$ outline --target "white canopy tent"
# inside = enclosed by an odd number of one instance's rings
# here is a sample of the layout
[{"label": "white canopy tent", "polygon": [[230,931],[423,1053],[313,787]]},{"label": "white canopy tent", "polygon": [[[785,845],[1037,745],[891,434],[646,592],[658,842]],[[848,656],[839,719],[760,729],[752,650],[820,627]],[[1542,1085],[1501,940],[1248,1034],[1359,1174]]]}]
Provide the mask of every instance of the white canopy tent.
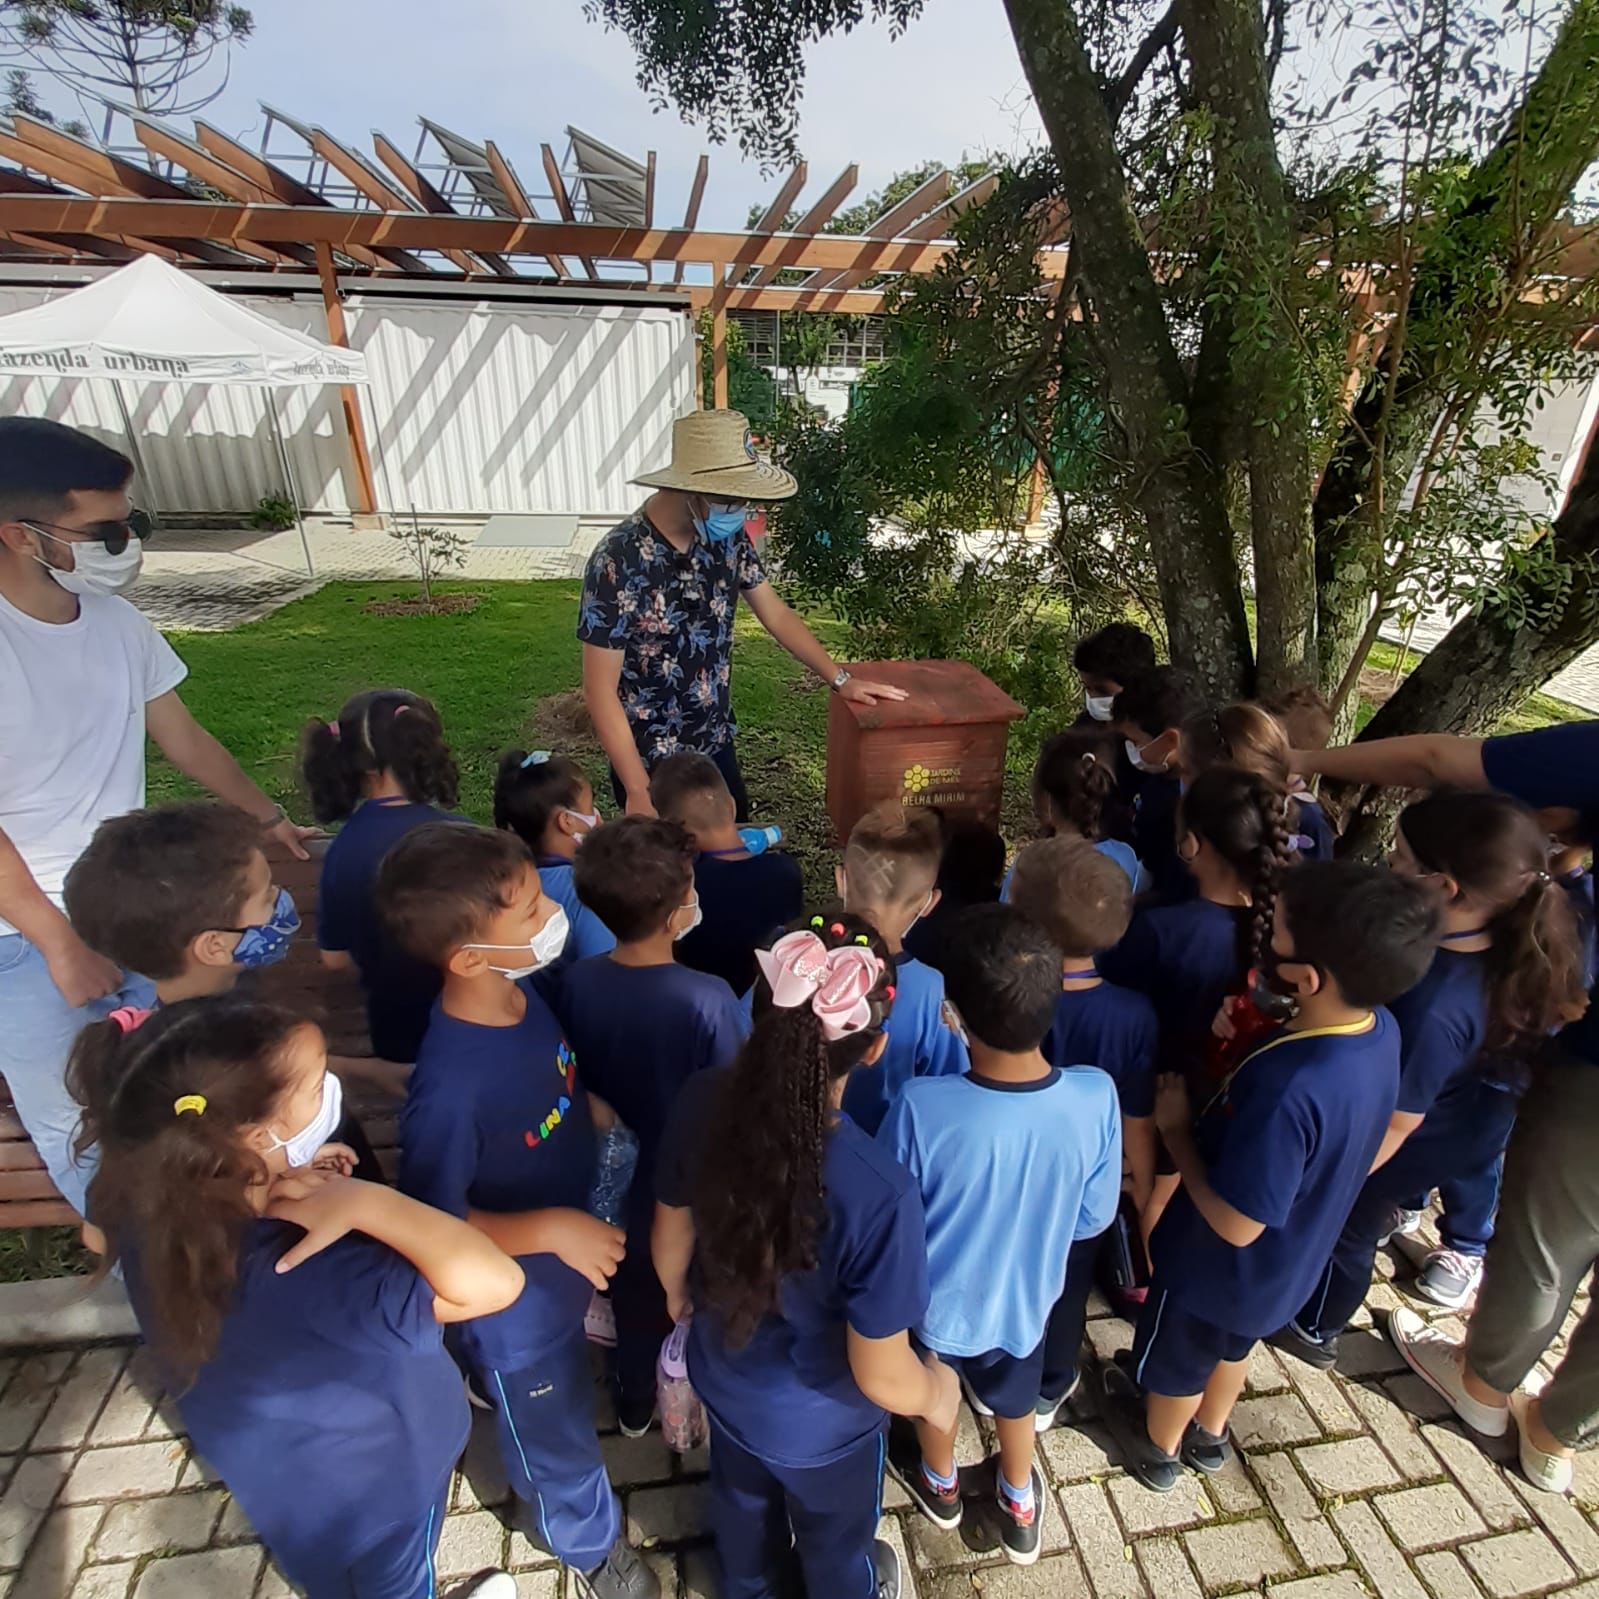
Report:
[{"label": "white canopy tent", "polygon": [[299,510],[300,501],[271,390],[280,387],[367,384],[366,358],[361,353],[323,343],[276,323],[211,288],[154,255],[145,255],[99,280],[36,307],[0,316],[0,376],[45,375],[111,379],[140,478],[149,485],[121,385],[129,381],[262,386],[288,491],[293,499],[308,571],[313,565]]}]

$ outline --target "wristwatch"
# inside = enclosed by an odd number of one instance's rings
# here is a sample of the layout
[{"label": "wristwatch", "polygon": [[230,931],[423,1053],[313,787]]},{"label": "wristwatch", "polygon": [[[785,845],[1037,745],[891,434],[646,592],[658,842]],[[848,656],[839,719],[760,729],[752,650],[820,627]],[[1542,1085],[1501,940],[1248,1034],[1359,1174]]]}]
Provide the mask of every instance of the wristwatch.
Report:
[{"label": "wristwatch", "polygon": [[831,691],[838,692],[851,678],[851,674],[846,668],[840,668],[829,684]]}]

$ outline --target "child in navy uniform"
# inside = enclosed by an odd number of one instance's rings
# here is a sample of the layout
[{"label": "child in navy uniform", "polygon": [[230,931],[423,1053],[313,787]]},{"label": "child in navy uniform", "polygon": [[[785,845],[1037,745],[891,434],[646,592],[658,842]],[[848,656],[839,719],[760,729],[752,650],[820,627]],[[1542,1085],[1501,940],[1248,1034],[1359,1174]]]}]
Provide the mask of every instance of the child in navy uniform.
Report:
[{"label": "child in navy uniform", "polygon": [[1156,1146],[1153,1114],[1158,1025],[1154,1008],[1146,995],[1108,982],[1097,971],[1094,960],[1124,937],[1132,915],[1132,890],[1118,864],[1078,839],[1055,838],[1028,845],[1018,856],[1011,884],[1011,903],[1045,930],[1062,954],[1059,997],[1043,1052],[1055,1067],[1095,1066],[1107,1073],[1115,1084],[1121,1115],[1123,1154],[1133,1201],[1140,1213],[1147,1206],[1153,1186]]},{"label": "child in navy uniform", "polygon": [[439,975],[398,948],[383,928],[372,906],[380,863],[395,843],[413,829],[445,818],[458,803],[458,768],[445,739],[437,710],[427,699],[400,689],[378,689],[352,697],[334,722],[312,721],[301,737],[301,772],[316,819],[324,824],[343,823],[323,858],[319,891],[317,936],[325,964],[338,970],[355,965],[365,997],[369,1033],[374,1053],[385,1060],[412,1063],[439,990]]},{"label": "child in navy uniform", "polygon": [[608,952],[616,941],[604,923],[578,898],[573,882],[573,863],[583,842],[601,825],[591,785],[575,761],[546,751],[525,752],[516,748],[501,755],[494,791],[494,826],[518,835],[533,853],[543,891],[565,910],[569,930],[566,946],[551,975],[579,960]]},{"label": "child in navy uniform", "polygon": [[[110,1241],[106,1264],[120,1259],[144,1338],[172,1387],[184,1429],[218,1474],[289,1580],[312,1599],[430,1599],[436,1592],[433,1559],[470,1417],[458,1371],[442,1345],[441,1325],[501,1312],[522,1290],[521,1270],[472,1227],[383,1187],[335,1175],[340,1156],[328,1147],[338,1108],[319,1030],[283,1010],[227,997],[181,1002],[149,1016],[122,1011],[79,1035],[70,1080],[87,1113],[83,1136],[102,1151],[88,1206]],[[500,1572],[472,1586],[479,1599],[516,1594],[514,1580]]]},{"label": "child in navy uniform", "polygon": [[753,1034],[732,1069],[697,1074],[683,1087],[658,1164],[655,1259],[674,1317],[693,1311],[688,1352],[690,1377],[708,1412],[711,1430],[710,1518],[720,1561],[722,1599],[766,1599],[780,1576],[776,1529],[791,1530],[808,1593],[833,1599],[900,1599],[902,1576],[894,1546],[877,1540],[887,1413],[920,1416],[942,1431],[953,1428],[960,1394],[954,1374],[934,1359],[918,1360],[907,1331],[927,1306],[928,1288],[924,1222],[919,1193],[905,1170],[839,1111],[850,1070],[882,1053],[896,983],[893,960],[875,929],[844,913],[812,921],[761,953]]},{"label": "child in navy uniform", "polygon": [[400,1185],[405,1192],[474,1223],[522,1263],[527,1286],[509,1309],[464,1324],[460,1346],[479,1388],[493,1404],[504,1464],[521,1507],[522,1530],[575,1570],[583,1593],[603,1599],[656,1599],[659,1584],[623,1539],[619,1507],[597,1441],[584,1320],[593,1288],[603,1288],[623,1254],[623,1234],[583,1210],[595,1168],[595,1137],[588,1102],[559,1022],[526,978],[558,959],[566,937],[566,914],[544,893],[527,847],[510,833],[440,822],[408,835],[385,859],[378,886],[379,911],[403,948],[442,971],[443,989],[418,1056],[402,1121]]},{"label": "child in navy uniform", "polygon": [[[1073,1293],[1066,1271],[1073,1244],[1102,1234],[1115,1216],[1123,1170],[1115,1085],[1094,1067],[1059,1071],[1040,1053],[1059,995],[1060,955],[1045,933],[1014,907],[1000,905],[968,911],[949,950],[948,993],[968,1037],[973,1069],[968,1074],[916,1079],[904,1086],[877,1136],[917,1182],[926,1212],[931,1298],[916,1331],[921,1343],[961,1370],[975,1405],[994,1415],[1000,1448],[994,1474],[1004,1550],[1013,1564],[1033,1564],[1039,1556],[1046,1493],[1034,1461],[1035,1432],[1050,1426],[1059,1402],[1043,1400],[1048,1349],[1078,1350],[1087,1289]],[[926,1515],[944,1529],[958,1526],[962,1513],[955,1461],[956,1428],[923,1421],[918,1428],[919,1449],[893,1458],[895,1473]],[[1076,1328],[1048,1338],[1058,1300]]]},{"label": "child in navy uniform", "polygon": [[1125,755],[1139,774],[1133,809],[1131,843],[1150,875],[1154,896],[1163,902],[1184,899],[1193,894],[1193,883],[1178,855],[1177,806],[1184,774],[1181,728],[1194,715],[1204,709],[1204,700],[1194,679],[1179,669],[1164,665],[1139,674],[1123,686],[1113,702],[1114,725],[1123,738]]},{"label": "child in navy uniform", "polygon": [[[1131,681],[1156,667],[1155,646],[1148,634],[1130,623],[1112,623],[1077,641],[1072,660],[1083,687],[1085,708],[1073,724],[1074,730],[1113,733],[1114,699]],[[1130,843],[1134,802],[1139,791],[1140,774],[1119,742],[1111,758],[1114,777],[1114,793],[1105,817],[1106,835]]]},{"label": "child in navy uniform", "polygon": [[1271,935],[1271,985],[1298,1007],[1292,1020],[1253,1052],[1218,1093],[1194,1106],[1181,1076],[1163,1076],[1155,1102],[1157,1123],[1183,1181],[1153,1233],[1154,1274],[1129,1360],[1105,1370],[1103,1411],[1137,1480],[1159,1493],[1175,1488],[1183,1462],[1205,1473],[1222,1469],[1232,1455],[1228,1422],[1244,1383],[1250,1350],[1302,1301],[1378,1153],[1400,1086],[1397,1024],[1380,1006],[1415,981],[1430,958],[1437,931],[1437,910],[1424,890],[1381,869],[1342,862],[1301,866],[1285,878]]},{"label": "child in navy uniform", "polygon": [[873,924],[895,958],[897,970],[894,1014],[886,1026],[888,1044],[879,1060],[852,1073],[845,1090],[844,1111],[867,1132],[875,1134],[896,1094],[913,1078],[964,1072],[968,1064],[966,1049],[943,1016],[944,980],[936,970],[903,953],[905,936],[939,901],[936,878],[944,844],[939,821],[927,808],[908,808],[888,802],[864,814],[852,829],[835,880],[845,909]]},{"label": "child in navy uniform", "polygon": [[[1504,1153],[1533,1060],[1552,1032],[1584,1010],[1588,977],[1569,896],[1546,869],[1547,836],[1532,811],[1505,794],[1444,791],[1408,807],[1399,818],[1392,859],[1394,871],[1421,882],[1442,910],[1441,938],[1425,976],[1391,1005],[1401,1038],[1401,1084],[1381,1160],[1361,1189],[1323,1277],[1279,1340],[1279,1345],[1323,1368],[1336,1361],[1338,1336],[1367,1293],[1377,1244],[1391,1231],[1396,1211],[1413,1195],[1492,1165]],[[1462,1301],[1474,1291],[1488,1237],[1466,1235],[1459,1216],[1444,1231],[1455,1298]]]},{"label": "child in navy uniform", "polygon": [[770,849],[753,856],[739,835],[734,798],[717,763],[703,754],[683,753],[667,757],[651,772],[650,795],[658,817],[684,826],[695,845],[694,881],[702,918],[683,940],[677,955],[683,965],[723,979],[737,996],[748,993],[756,974],[754,951],[799,916],[803,902],[802,876],[798,863],[786,852]]},{"label": "child in navy uniform", "polygon": [[562,976],[557,1006],[589,1087],[607,1101],[639,1139],[638,1162],[627,1202],[627,1254],[612,1283],[617,1339],[615,1360],[619,1426],[630,1437],[648,1431],[656,1405],[656,1358],[670,1327],[665,1298],[650,1259],[650,1227],[654,1209],[654,1172],[662,1134],[681,1086],[698,1070],[730,1063],[748,1031],[744,1013],[724,980],[677,964],[673,948],[698,924],[693,841],[683,828],[671,822],[632,815],[595,831],[579,853],[573,870],[577,895],[617,939],[614,951],[573,964]]}]

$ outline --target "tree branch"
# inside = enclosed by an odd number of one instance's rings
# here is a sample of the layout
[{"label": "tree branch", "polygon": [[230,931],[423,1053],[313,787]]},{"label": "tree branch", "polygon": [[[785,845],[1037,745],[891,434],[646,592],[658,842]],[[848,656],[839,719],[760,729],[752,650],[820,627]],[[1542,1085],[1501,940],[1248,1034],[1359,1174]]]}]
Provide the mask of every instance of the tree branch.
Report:
[{"label": "tree branch", "polygon": [[1173,45],[1179,32],[1178,0],[1173,1],[1140,44],[1118,78],[1107,87],[1104,98],[1107,112],[1113,125],[1118,121],[1130,102],[1140,82],[1157,57]]}]

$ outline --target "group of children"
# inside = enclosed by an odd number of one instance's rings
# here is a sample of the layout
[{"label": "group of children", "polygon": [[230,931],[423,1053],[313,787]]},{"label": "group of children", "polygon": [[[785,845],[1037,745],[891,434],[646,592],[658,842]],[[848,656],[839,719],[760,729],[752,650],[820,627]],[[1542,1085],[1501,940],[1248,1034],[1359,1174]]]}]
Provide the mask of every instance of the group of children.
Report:
[{"label": "group of children", "polygon": [[[885,1464],[938,1526],[956,1527],[980,1493],[1012,1562],[1037,1560],[1047,1504],[1033,1449],[1079,1384],[1087,1296],[1098,1280],[1137,1324],[1132,1350],[1098,1373],[1099,1405],[1137,1479],[1158,1492],[1229,1460],[1228,1420],[1257,1340],[1330,1365],[1381,1242],[1441,1187],[1452,1256],[1487,1242],[1497,1166],[1537,1046],[1583,1002],[1587,956],[1578,885],[1551,868],[1545,823],[1503,796],[1436,794],[1406,809],[1388,868],[1334,861],[1322,807],[1293,781],[1291,748],[1316,741],[1314,700],[1209,707],[1137,630],[1119,623],[1078,644],[1085,715],[1042,747],[1033,784],[1039,833],[1007,872],[998,835],[893,804],[864,815],[845,843],[833,903],[806,914],[793,859],[749,847],[716,764],[678,754],[652,773],[653,816],[601,820],[589,777],[565,756],[513,750],[501,759],[490,829],[456,815],[458,776],[436,708],[414,693],[374,690],[305,732],[302,769],[318,820],[340,826],[323,859],[317,933],[325,961],[358,971],[375,1050],[409,1071],[397,1192],[378,1185],[313,1024],[230,991],[241,969],[280,958],[298,924],[247,820],[219,805],[171,805],[106,822],[67,883],[67,910],[87,944],[157,983],[157,1012],[119,1012],[81,1036],[71,1073],[99,1165],[89,1202],[193,1435],[292,1580],[311,1595],[433,1595],[432,1549],[473,1401],[491,1408],[523,1531],[600,1599],[655,1599],[657,1579],[628,1543],[596,1435],[588,1347],[596,1293],[609,1296],[618,1425],[636,1437],[652,1425],[661,1341],[686,1320],[689,1375],[710,1422],[711,1516],[727,1599],[757,1599],[795,1557],[809,1593],[894,1599],[902,1583],[895,1550],[875,1538]],[[594,1213],[597,1143],[630,1128],[638,1158],[615,1223]],[[962,1478],[954,1454],[960,1386],[998,1439],[991,1470]]]}]

